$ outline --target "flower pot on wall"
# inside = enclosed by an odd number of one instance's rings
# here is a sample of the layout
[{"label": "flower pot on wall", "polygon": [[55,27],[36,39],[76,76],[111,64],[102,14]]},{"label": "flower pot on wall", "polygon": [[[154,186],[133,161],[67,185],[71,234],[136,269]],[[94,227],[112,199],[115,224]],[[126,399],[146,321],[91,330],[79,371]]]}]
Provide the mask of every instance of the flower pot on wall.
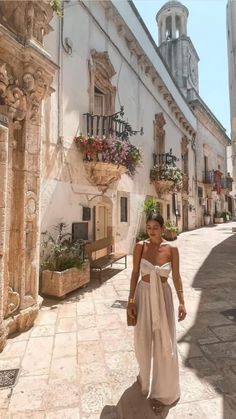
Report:
[{"label": "flower pot on wall", "polygon": [[85,261],[81,268],[71,268],[61,272],[55,271],[44,270],[42,274],[42,294],[58,297],[63,297],[67,294],[76,289],[77,289],[86,284],[90,281],[90,266],[89,261]]}]

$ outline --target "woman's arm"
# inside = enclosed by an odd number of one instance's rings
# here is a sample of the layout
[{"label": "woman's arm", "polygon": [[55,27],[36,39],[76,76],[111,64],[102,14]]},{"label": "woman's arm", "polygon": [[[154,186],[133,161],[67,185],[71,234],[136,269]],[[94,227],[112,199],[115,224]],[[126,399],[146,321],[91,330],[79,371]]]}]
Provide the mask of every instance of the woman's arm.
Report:
[{"label": "woman's arm", "polygon": [[178,297],[179,303],[179,316],[178,320],[180,321],[184,319],[186,315],[186,311],[185,307],[184,298],[183,286],[182,281],[179,270],[179,255],[178,248],[174,247],[171,248],[172,258],[172,276],[175,289]]},{"label": "woman's arm", "polygon": [[140,242],[135,245],[133,253],[133,268],[131,276],[130,285],[129,301],[134,299],[134,296],[138,280],[140,271],[140,261],[142,252],[143,244],[144,243]]},{"label": "woman's arm", "polygon": [[139,276],[140,270],[140,261],[142,253],[143,245],[142,243],[137,243],[135,246],[133,253],[133,268],[131,276],[130,285],[130,290],[127,309],[129,314],[132,318],[135,318],[137,313],[134,298],[136,288]]}]

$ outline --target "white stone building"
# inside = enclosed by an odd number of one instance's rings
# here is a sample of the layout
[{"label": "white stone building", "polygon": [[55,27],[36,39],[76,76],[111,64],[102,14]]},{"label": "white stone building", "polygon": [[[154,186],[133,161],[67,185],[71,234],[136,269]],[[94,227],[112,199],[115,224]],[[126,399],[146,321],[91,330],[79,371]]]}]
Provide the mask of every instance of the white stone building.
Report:
[{"label": "white stone building", "polygon": [[203,213],[209,212],[212,222],[215,215],[219,215],[225,210],[232,209],[231,198],[229,193],[232,188],[232,180],[227,171],[227,158],[226,151],[230,141],[223,127],[200,97],[199,90],[198,62],[199,58],[193,44],[187,34],[187,27],[188,9],[178,1],[169,1],[161,8],[156,17],[159,31],[159,50],[177,84],[186,98],[190,107],[197,119],[196,145],[196,170],[194,174],[196,197],[195,206],[196,222],[196,226],[203,225]]},{"label": "white stone building", "polygon": [[[83,236],[92,241],[110,235],[115,236],[116,248],[131,252],[136,236],[143,227],[142,206],[146,196],[153,196],[159,199],[163,216],[178,222],[179,231],[194,228],[204,223],[203,214],[206,209],[210,212],[212,221],[215,213],[220,213],[228,207],[227,201],[228,189],[222,189],[219,183],[226,177],[226,147],[228,140],[224,129],[198,95],[198,56],[190,39],[187,35],[187,9],[178,2],[168,2],[157,15],[160,46],[156,45],[132,2],[108,1],[78,2],[64,2],[64,19],[55,18],[53,24],[54,31],[46,39],[45,47],[59,67],[57,79],[54,84],[55,92],[45,103],[44,109],[43,154],[43,174],[41,191],[42,203],[41,212],[42,230],[49,229],[59,221],[67,222],[69,230],[74,222]],[[144,135],[131,136],[131,143],[143,149],[143,165],[132,178],[126,174],[119,177],[106,188],[102,187],[98,166],[84,161],[73,140],[78,133],[88,134],[88,128],[84,114],[99,115],[111,115],[119,111],[124,106],[125,117],[134,130],[140,131],[143,126]],[[167,152],[176,157],[175,164],[185,173],[183,189],[174,193],[163,190],[159,183],[150,183],[150,170],[153,165],[153,153],[157,154],[157,160],[169,158]],[[89,212],[88,219],[82,214]]]},{"label": "white stone building", "polygon": [[233,200],[234,204],[234,217],[236,217],[236,2],[232,0],[228,0],[227,7],[227,30],[228,52],[229,83],[230,104],[231,120],[231,137],[232,145],[231,149],[229,153],[231,160],[231,165],[232,175],[234,179],[232,195]]}]

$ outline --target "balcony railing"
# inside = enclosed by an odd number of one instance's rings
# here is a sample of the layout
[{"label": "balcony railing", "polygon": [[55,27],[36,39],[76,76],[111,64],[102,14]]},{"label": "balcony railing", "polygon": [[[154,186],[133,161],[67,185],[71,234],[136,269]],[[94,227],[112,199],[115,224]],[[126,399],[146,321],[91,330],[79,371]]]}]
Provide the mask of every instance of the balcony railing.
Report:
[{"label": "balcony railing", "polygon": [[114,137],[122,139],[126,139],[131,136],[139,134],[142,135],[144,134],[143,127],[141,127],[139,131],[137,130],[133,130],[131,126],[128,121],[123,119],[124,115],[124,107],[122,106],[119,112],[111,115],[96,115],[89,113],[84,113],[84,135],[89,136],[97,136],[101,138],[106,137],[106,138],[110,137]]},{"label": "balcony railing", "polygon": [[215,179],[214,172],[213,170],[209,171],[205,171],[204,170],[202,179],[203,183],[208,184],[214,185],[213,184],[215,183]]},{"label": "balcony railing", "polygon": [[175,166],[175,162],[179,160],[177,157],[172,154],[172,149],[169,149],[171,150],[167,153],[157,154],[153,153],[153,164],[154,166],[158,165],[166,165]]},{"label": "balcony railing", "polygon": [[229,189],[227,190],[232,191],[232,185],[233,179],[230,177],[222,177],[221,180],[221,188],[224,189]]}]

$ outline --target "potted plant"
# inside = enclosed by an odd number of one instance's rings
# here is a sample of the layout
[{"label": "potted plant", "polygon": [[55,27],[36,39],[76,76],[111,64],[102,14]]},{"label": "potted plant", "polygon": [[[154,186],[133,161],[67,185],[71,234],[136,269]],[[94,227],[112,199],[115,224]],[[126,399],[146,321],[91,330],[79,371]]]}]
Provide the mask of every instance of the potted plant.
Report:
[{"label": "potted plant", "polygon": [[68,293],[86,284],[90,281],[90,269],[89,262],[84,260],[84,241],[82,240],[72,243],[71,234],[65,232],[67,227],[65,223],[60,223],[55,227],[56,233],[55,237],[47,232],[43,233],[43,239],[41,245],[41,259],[42,281],[42,293],[48,295],[59,297],[63,297]]},{"label": "potted plant", "polygon": [[155,212],[160,212],[160,204],[156,198],[152,197],[148,198],[146,198],[143,205],[143,210],[146,216],[147,217],[150,213]]},{"label": "potted plant", "polygon": [[229,211],[225,210],[221,213],[221,217],[223,217],[224,222],[226,222],[230,220],[231,214]]},{"label": "potted plant", "polygon": [[205,211],[204,214],[204,223],[205,225],[209,225],[210,223],[210,213],[207,211]]},{"label": "potted plant", "polygon": [[169,185],[169,189],[175,189],[179,190],[182,188],[183,184],[183,174],[179,168],[173,165],[170,165],[165,164],[161,165],[154,165],[150,172],[150,177],[151,181],[155,182],[156,181],[161,181],[165,182]]},{"label": "potted plant", "polygon": [[177,237],[178,232],[178,228],[175,222],[169,219],[165,222],[164,229],[164,238],[167,240],[175,240]]},{"label": "potted plant", "polygon": [[224,218],[222,217],[221,213],[217,212],[214,217],[214,223],[219,224],[217,223],[222,223],[224,222]]}]

